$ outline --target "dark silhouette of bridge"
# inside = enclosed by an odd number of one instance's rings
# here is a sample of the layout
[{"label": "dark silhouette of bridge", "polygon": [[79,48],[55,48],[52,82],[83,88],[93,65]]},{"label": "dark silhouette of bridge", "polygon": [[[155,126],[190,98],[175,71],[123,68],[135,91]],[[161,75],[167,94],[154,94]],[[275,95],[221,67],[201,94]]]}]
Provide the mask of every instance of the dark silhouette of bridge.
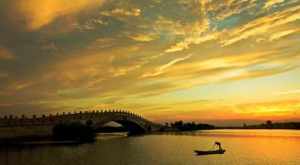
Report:
[{"label": "dark silhouette of bridge", "polygon": [[129,133],[146,133],[160,130],[161,125],[150,121],[144,118],[140,115],[128,111],[114,110],[101,111],[87,111],[81,112],[83,111],[71,113],[70,112],[66,113],[62,113],[54,115],[50,114],[51,115],[43,115],[38,117],[34,115],[30,117],[23,115],[21,117],[15,116],[9,115],[11,116],[5,116],[0,118],[0,128],[24,128],[28,127],[28,129],[32,129],[37,128],[43,126],[48,126],[50,130],[56,125],[61,123],[65,123],[78,122],[91,125],[93,127],[97,128],[101,127],[105,124],[112,121],[120,124],[127,129]]}]

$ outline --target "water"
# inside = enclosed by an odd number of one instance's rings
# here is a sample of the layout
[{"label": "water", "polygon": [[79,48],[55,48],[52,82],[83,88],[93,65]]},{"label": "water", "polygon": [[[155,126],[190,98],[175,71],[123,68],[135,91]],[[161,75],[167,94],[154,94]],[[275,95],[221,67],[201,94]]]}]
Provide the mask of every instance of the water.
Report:
[{"label": "water", "polygon": [[[161,165],[228,165],[300,165],[300,131],[286,130],[212,130],[210,131],[204,131],[155,135],[149,135],[133,137],[127,137],[122,135],[112,136],[100,136],[96,143],[76,146],[47,146],[19,148],[0,148],[0,164],[3,165]],[[214,141],[222,141],[223,147],[228,151],[223,155],[195,156],[193,150],[197,149],[202,150],[210,150]]]}]

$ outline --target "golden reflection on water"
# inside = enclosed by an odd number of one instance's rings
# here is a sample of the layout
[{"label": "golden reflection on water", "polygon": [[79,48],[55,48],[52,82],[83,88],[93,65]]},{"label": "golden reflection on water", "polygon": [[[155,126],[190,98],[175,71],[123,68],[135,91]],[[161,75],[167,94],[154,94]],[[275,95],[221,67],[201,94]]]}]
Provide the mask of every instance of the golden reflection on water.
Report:
[{"label": "golden reflection on water", "polygon": [[[187,153],[178,153],[178,155],[189,155],[191,151],[195,149],[200,150],[212,150],[214,141],[221,141],[227,152],[223,155],[215,155],[200,157],[192,157],[191,165],[198,161],[204,164],[237,164],[235,165],[244,164],[254,165],[259,164],[260,165],[269,164],[271,165],[276,164],[285,165],[287,164],[296,165],[300,164],[300,131],[292,130],[213,130],[209,131],[186,132],[178,133],[170,133],[169,136],[173,136],[171,143],[178,146],[172,146],[175,149],[179,147]],[[166,146],[166,148],[172,148],[170,146]],[[159,145],[165,148],[162,144]],[[165,141],[162,138],[161,141]]]},{"label": "golden reflection on water", "polygon": [[[212,130],[210,131],[200,131],[194,132],[174,133],[128,137],[121,135],[119,139],[118,136],[108,134],[104,138],[100,137],[96,143],[77,146],[73,147],[67,146],[54,147],[52,146],[32,148],[6,149],[0,149],[0,159],[1,165],[55,165],[65,165],[69,164],[80,165],[96,165],[100,164],[111,165],[189,165],[286,165],[300,165],[300,131],[288,130]],[[208,150],[213,149],[213,145],[214,141],[220,141],[227,152],[223,155],[196,156],[193,152],[195,150]]]}]

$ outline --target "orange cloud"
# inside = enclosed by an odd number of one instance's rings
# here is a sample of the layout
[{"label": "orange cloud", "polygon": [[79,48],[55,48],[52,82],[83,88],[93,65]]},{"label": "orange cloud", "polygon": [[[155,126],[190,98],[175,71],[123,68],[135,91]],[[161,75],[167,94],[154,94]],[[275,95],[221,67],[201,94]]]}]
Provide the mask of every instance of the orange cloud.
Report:
[{"label": "orange cloud", "polygon": [[150,33],[150,35],[142,34],[135,34],[137,35],[129,36],[129,38],[131,38],[133,40],[141,42],[149,42],[155,40],[157,37],[155,35],[151,35]]},{"label": "orange cloud", "polygon": [[258,118],[271,117],[274,119],[280,119],[278,120],[289,118],[293,118],[296,114],[297,112],[300,108],[299,100],[283,100],[281,101],[266,102],[260,103],[253,103],[237,105],[236,108],[236,113],[238,113],[242,115],[248,115],[253,117],[254,118]]},{"label": "orange cloud", "polygon": [[[260,18],[250,22],[240,27],[233,30],[229,31],[229,39],[226,39],[222,41],[221,42],[223,46],[228,46],[237,42],[248,38],[253,36],[257,36],[266,34],[270,31],[277,28],[299,20],[300,16],[300,8],[299,6],[295,6],[295,7],[284,10],[280,12],[263,17]],[[282,37],[287,35],[287,32],[283,32],[283,34],[275,36],[274,40],[275,39],[278,39]],[[297,30],[293,31],[289,31],[288,34],[290,34],[298,31]],[[271,32],[274,33],[274,31]]]},{"label": "orange cloud", "polygon": [[156,69],[157,70],[153,73],[146,73],[142,75],[142,78],[150,77],[154,77],[164,73],[166,69],[179,62],[184,61],[190,58],[191,58],[192,55],[187,55],[187,56],[179,58],[177,58],[171,61],[166,64],[163,65]]},{"label": "orange cloud", "polygon": [[196,101],[179,102],[156,105],[147,105],[143,110],[145,115],[155,119],[159,121],[174,120],[198,121],[221,120],[239,120],[243,121],[252,120],[288,120],[299,119],[296,114],[299,114],[300,107],[299,100],[285,100],[265,102],[255,102],[240,104],[231,104],[224,101],[204,100],[198,100]]},{"label": "orange cloud", "polygon": [[16,15],[17,22],[25,22],[25,27],[26,25],[27,30],[36,30],[41,28],[49,24],[54,21],[58,17],[77,13],[85,9],[89,9],[93,7],[101,5],[105,0],[75,0],[71,1],[67,0],[42,0],[44,1],[36,0],[16,0],[12,2],[12,11],[11,15]]},{"label": "orange cloud", "polygon": [[115,9],[114,9],[110,11],[105,11],[101,12],[102,15],[107,16],[139,16],[141,14],[141,10],[137,8],[136,8],[129,10],[128,10],[117,8]]},{"label": "orange cloud", "polygon": [[284,2],[284,0],[270,0],[266,2],[264,8],[269,8],[275,5],[277,5]]},{"label": "orange cloud", "polygon": [[15,58],[15,57],[12,52],[11,52],[7,49],[3,47],[0,46],[0,61],[2,59],[6,60],[10,60],[14,58]]}]

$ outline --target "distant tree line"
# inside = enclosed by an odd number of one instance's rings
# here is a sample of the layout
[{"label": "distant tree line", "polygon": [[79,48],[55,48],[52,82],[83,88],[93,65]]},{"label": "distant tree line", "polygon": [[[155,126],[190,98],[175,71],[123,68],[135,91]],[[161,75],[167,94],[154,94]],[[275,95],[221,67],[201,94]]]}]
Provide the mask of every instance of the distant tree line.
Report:
[{"label": "distant tree line", "polygon": [[256,125],[248,125],[244,124],[243,128],[248,129],[300,129],[300,122],[290,122],[274,123],[270,120],[269,120],[264,123]]},{"label": "distant tree line", "polygon": [[170,130],[187,131],[200,130],[215,129],[215,126],[207,124],[198,123],[192,122],[183,122],[181,119],[180,121],[176,121],[172,123],[165,123],[165,127],[164,125],[165,130]]}]

